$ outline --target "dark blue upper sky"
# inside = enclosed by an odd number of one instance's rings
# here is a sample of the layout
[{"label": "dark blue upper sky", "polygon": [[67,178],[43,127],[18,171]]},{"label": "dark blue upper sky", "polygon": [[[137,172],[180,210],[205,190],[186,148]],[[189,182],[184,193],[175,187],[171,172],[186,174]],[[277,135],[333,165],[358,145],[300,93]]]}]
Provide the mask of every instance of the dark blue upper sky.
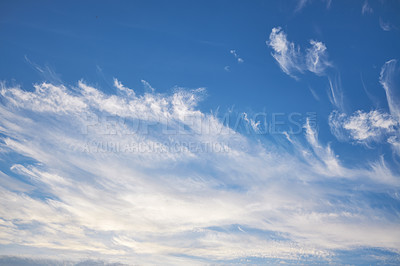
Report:
[{"label": "dark blue upper sky", "polygon": [[[399,3],[395,1],[370,3],[375,13],[364,15],[360,12],[363,1],[352,1],[332,2],[328,10],[324,1],[313,1],[295,13],[297,1],[216,1],[208,2],[186,1],[131,1],[110,3],[99,1],[70,2],[54,1],[6,1],[1,5],[1,72],[4,80],[15,79],[27,86],[39,79],[24,57],[41,66],[48,65],[64,82],[72,83],[81,78],[100,85],[106,91],[112,77],[116,76],[130,86],[139,89],[141,79],[148,81],[158,90],[165,91],[176,85],[186,87],[206,87],[210,95],[210,106],[227,106],[252,107],[257,110],[266,107],[272,110],[302,110],[312,102],[307,86],[313,87],[324,99],[326,83],[320,79],[306,76],[299,82],[288,79],[280,70],[271,56],[271,50],[265,43],[273,27],[280,26],[296,44],[305,46],[310,38],[321,41],[327,46],[330,58],[342,79],[342,84],[352,102],[350,110],[368,108],[370,104],[362,88],[361,75],[370,91],[380,99],[385,96],[378,84],[380,68],[386,61],[398,56],[400,44],[398,36],[399,12]],[[379,23],[380,18],[393,24],[393,31],[382,31]],[[235,64],[235,58],[228,52],[233,49],[245,60],[245,64]],[[227,73],[223,68],[228,65],[231,71]],[[281,104],[284,97],[285,107]]]}]

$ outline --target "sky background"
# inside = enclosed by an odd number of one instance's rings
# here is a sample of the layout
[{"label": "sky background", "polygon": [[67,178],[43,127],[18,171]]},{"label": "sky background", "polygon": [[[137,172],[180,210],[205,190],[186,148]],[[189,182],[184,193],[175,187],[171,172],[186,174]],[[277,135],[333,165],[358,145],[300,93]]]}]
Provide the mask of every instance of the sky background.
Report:
[{"label": "sky background", "polygon": [[369,1],[301,0],[296,1],[80,1],[1,1],[0,6],[0,252],[2,263],[15,263],[13,256],[22,255],[21,264],[28,265],[41,258],[51,265],[57,260],[72,263],[94,258],[106,262],[150,264],[267,263],[400,264],[400,68],[400,1]]}]

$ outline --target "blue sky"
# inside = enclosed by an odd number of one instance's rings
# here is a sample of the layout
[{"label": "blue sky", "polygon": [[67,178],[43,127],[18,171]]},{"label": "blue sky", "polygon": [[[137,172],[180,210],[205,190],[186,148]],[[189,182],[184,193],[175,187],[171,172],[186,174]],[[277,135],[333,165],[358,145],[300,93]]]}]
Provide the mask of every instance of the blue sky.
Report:
[{"label": "blue sky", "polygon": [[295,1],[107,1],[3,1],[0,5],[0,254],[2,263],[12,263],[10,256],[25,255],[20,263],[29,265],[40,258],[49,264],[68,262],[72,264],[89,258],[106,262],[153,264],[276,264],[280,263],[349,264],[398,264],[400,259],[400,51],[400,3],[396,1],[368,1],[301,0]]}]

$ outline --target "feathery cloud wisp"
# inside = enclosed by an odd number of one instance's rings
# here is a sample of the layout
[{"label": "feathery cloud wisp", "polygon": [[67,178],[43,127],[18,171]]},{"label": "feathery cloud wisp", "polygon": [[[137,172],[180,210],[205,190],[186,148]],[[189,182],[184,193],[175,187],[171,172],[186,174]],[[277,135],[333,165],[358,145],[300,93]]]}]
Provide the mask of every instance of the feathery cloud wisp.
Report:
[{"label": "feathery cloud wisp", "polygon": [[327,58],[327,49],[324,43],[312,40],[310,42],[311,47],[307,48],[305,54],[302,53],[299,46],[296,46],[293,42],[289,42],[285,33],[280,27],[277,27],[272,29],[271,33],[269,37],[269,41],[265,42],[275,51],[271,54],[284,72],[290,76],[297,79],[297,74],[302,73],[306,70],[322,76],[325,72],[326,68],[330,67],[331,65]]},{"label": "feathery cloud wisp", "polygon": [[315,40],[310,40],[311,48],[307,48],[306,59],[306,65],[308,70],[318,75],[320,75],[324,74],[325,69],[331,65],[327,59],[326,49],[327,51],[326,45],[321,42],[313,41]]},{"label": "feathery cloud wisp", "polygon": [[373,12],[373,10],[371,6],[369,5],[368,0],[365,0],[362,6],[361,12],[363,15],[368,14],[372,14]]},{"label": "feathery cloud wisp", "polygon": [[277,28],[273,28],[269,37],[269,41],[267,41],[267,45],[268,45],[275,51],[271,54],[278,63],[282,70],[288,75],[294,77],[294,73],[303,71],[303,65],[302,67],[300,48],[298,47],[296,48],[294,43],[287,40],[287,36],[283,30],[279,27],[275,27]]}]

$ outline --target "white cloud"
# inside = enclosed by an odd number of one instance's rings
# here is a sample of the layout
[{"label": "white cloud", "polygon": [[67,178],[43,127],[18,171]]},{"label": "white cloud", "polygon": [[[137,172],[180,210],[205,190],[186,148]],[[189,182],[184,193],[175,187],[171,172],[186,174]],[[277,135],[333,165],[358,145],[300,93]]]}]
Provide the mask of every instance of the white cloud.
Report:
[{"label": "white cloud", "polygon": [[400,137],[398,136],[392,136],[388,138],[388,143],[390,143],[391,144],[394,151],[399,155],[400,155]]},{"label": "white cloud", "polygon": [[68,93],[64,86],[56,86],[48,83],[44,83],[40,85],[34,85],[35,91],[33,92],[26,92],[17,87],[11,88],[6,88],[4,84],[1,84],[0,94],[4,97],[8,98],[15,106],[22,108],[28,108],[40,112],[59,112],[64,113],[71,112],[75,113],[81,111],[87,107],[86,103],[80,98]]},{"label": "white cloud", "polygon": [[237,54],[236,50],[230,50],[230,53],[236,58],[238,63],[242,63],[245,61]]},{"label": "white cloud", "polygon": [[365,0],[362,6],[361,12],[363,15],[367,14],[371,14],[373,13],[373,9],[372,8],[369,4],[367,0]]},{"label": "white cloud", "polygon": [[341,83],[340,75],[339,75],[332,81],[330,77],[328,79],[329,85],[329,89],[328,93],[329,99],[332,104],[333,105],[342,112],[346,111],[345,110],[345,100],[343,91]]},{"label": "white cloud", "polygon": [[309,88],[309,89],[312,95],[315,100],[320,101],[320,99],[318,95],[315,91],[315,90],[310,87]]},{"label": "white cloud", "polygon": [[398,122],[394,119],[387,113],[383,113],[377,110],[374,110],[367,113],[359,110],[355,112],[352,116],[347,117],[344,113],[339,117],[335,117],[331,116],[331,126],[338,128],[342,127],[349,132],[351,138],[355,140],[360,142],[371,141],[378,141],[385,135],[395,132],[395,128],[398,126]]},{"label": "white cloud", "polygon": [[300,48],[298,47],[296,48],[294,43],[287,40],[287,36],[283,30],[279,27],[277,27],[272,29],[272,31],[269,37],[269,41],[267,41],[267,45],[268,45],[275,51],[271,54],[279,64],[279,65],[284,72],[290,76],[295,77],[293,73],[299,72],[303,72],[303,65],[302,67]]},{"label": "white cloud", "polygon": [[307,69],[312,72],[318,75],[320,75],[324,74],[326,68],[330,66],[330,64],[327,60],[326,47],[322,42],[318,42],[313,40],[310,40],[311,48],[307,49],[306,57],[306,61]]},{"label": "white cloud", "polygon": [[269,41],[265,42],[275,51],[271,54],[279,64],[283,72],[296,79],[298,73],[302,73],[307,70],[316,74],[321,75],[325,74],[325,69],[331,66],[331,65],[327,58],[327,49],[324,43],[312,40],[310,42],[311,47],[307,48],[305,55],[300,51],[300,47],[295,45],[293,42],[289,42],[285,33],[280,27],[272,28],[272,31],[269,37]]},{"label": "white cloud", "polygon": [[[300,11],[304,8],[310,3],[313,1],[311,0],[298,0],[297,3],[297,5],[295,9],[295,12],[299,12]],[[322,0],[322,2],[326,2],[326,7],[328,10],[331,6],[331,4],[332,0]]]},{"label": "white cloud", "polygon": [[346,118],[347,120],[347,115],[344,113],[335,110],[330,113],[328,120],[329,125],[332,133],[338,140],[343,141],[348,141],[349,139],[347,132],[343,129],[343,122]]},{"label": "white cloud", "polygon": [[260,131],[260,121],[256,121],[250,118],[249,119],[247,113],[243,113],[243,117],[245,121],[249,124],[255,133],[259,133]]},{"label": "white cloud", "polygon": [[114,87],[115,87],[119,90],[124,93],[129,97],[131,98],[135,96],[135,92],[134,91],[130,89],[125,87],[118,79],[114,78]]},{"label": "white cloud", "polygon": [[[317,157],[322,163],[322,166],[318,163],[314,162],[314,166],[318,169],[318,171],[323,173],[326,175],[334,175],[332,176],[343,175],[344,171],[334,153],[329,145],[325,147],[319,143],[317,131],[311,125],[308,119],[305,125],[306,133],[306,138],[308,142],[311,146],[313,151]],[[309,155],[306,152],[307,158]]]},{"label": "white cloud", "polygon": [[[398,87],[398,79],[400,71],[397,65],[397,61],[395,59],[388,61],[382,67],[380,75],[380,82],[385,91],[389,109],[389,113],[377,110],[373,110],[369,112],[365,112],[360,110],[356,111],[353,115],[347,116],[344,112],[340,113],[336,111],[332,112],[329,118],[329,123],[333,134],[340,140],[344,141],[349,139],[354,140],[360,143],[367,144],[373,142],[380,142],[384,141],[390,144],[395,152],[400,155],[398,138],[400,135],[400,99],[396,91]],[[333,91],[331,95],[335,95]]]},{"label": "white cloud", "polygon": [[344,124],[344,128],[351,131],[354,139],[363,140],[380,135],[382,130],[388,132],[394,132],[394,127],[398,123],[387,114],[379,112],[375,110],[368,113],[364,113],[360,111],[356,112],[354,116],[350,117],[348,122]]},{"label": "white cloud", "polygon": [[[286,152],[270,142],[261,143],[238,133],[224,125],[215,115],[201,112],[196,107],[205,89],[176,89],[172,94],[159,94],[151,91],[139,96],[115,79],[114,84],[118,89],[117,95],[108,95],[82,81],[74,88],[43,83],[36,86],[33,92],[2,84],[0,111],[1,154],[9,168],[1,174],[0,191],[0,244],[9,248],[0,254],[23,252],[33,256],[40,250],[45,254],[61,254],[68,258],[96,257],[102,259],[141,264],[182,264],[207,263],[251,257],[289,259],[297,260],[305,256],[327,261],[339,249],[350,249],[360,247],[376,247],[400,252],[399,222],[384,209],[376,208],[362,193],[384,193],[399,189],[399,180],[382,161],[364,164],[364,168],[345,168],[331,147],[320,142],[316,129],[309,119],[305,126],[305,136],[290,136],[290,144],[295,152]],[[192,147],[199,144],[212,144],[214,149],[203,152]],[[260,124],[247,118],[255,131]],[[16,175],[20,181],[10,186]],[[137,130],[137,124],[144,126],[146,130]],[[383,128],[389,125],[374,121]]]},{"label": "white cloud", "polygon": [[36,70],[43,79],[43,81],[58,85],[58,84],[62,84],[62,81],[60,75],[57,74],[49,65],[41,66],[30,60],[26,54],[24,57],[26,62],[35,70]]},{"label": "white cloud", "polygon": [[399,83],[400,69],[397,65],[397,60],[393,59],[386,62],[383,66],[380,73],[380,82],[384,89],[386,94],[387,101],[391,115],[400,121],[400,100],[399,93],[397,92],[400,84]]},{"label": "white cloud", "polygon": [[382,30],[385,31],[391,31],[392,29],[392,24],[388,22],[384,21],[380,18],[379,19],[379,24]]},{"label": "white cloud", "polygon": [[296,9],[294,10],[297,12],[301,10],[306,6],[309,1],[310,3],[310,0],[298,0]]}]

